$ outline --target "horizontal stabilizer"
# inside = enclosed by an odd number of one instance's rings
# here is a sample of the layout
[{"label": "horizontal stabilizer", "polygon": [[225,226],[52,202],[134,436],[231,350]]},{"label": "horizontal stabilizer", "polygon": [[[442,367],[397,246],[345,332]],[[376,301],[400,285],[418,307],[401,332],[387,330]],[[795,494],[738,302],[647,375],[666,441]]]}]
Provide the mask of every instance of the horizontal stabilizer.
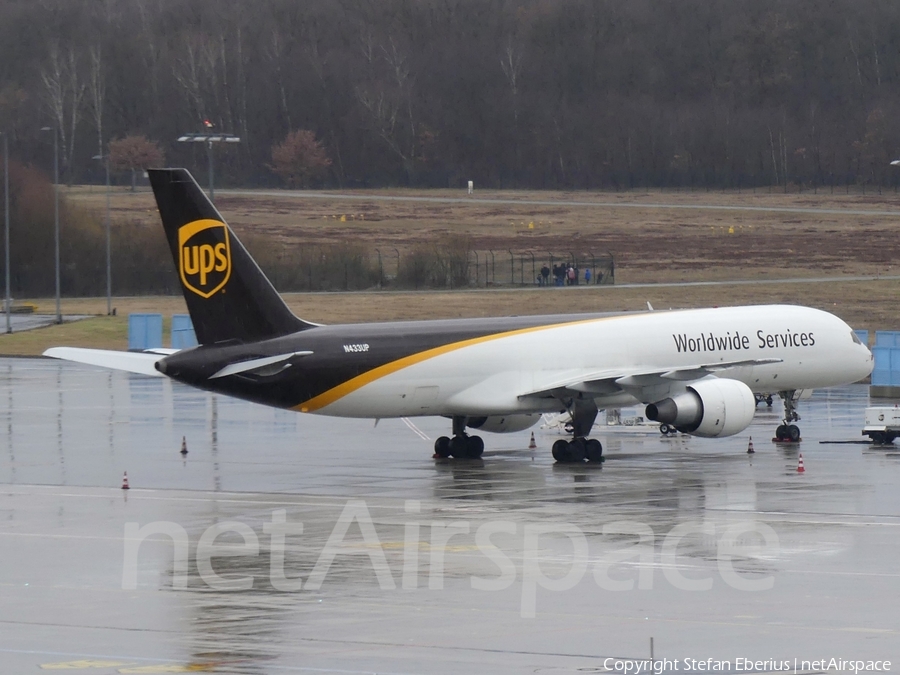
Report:
[{"label": "horizontal stabilizer", "polygon": [[262,374],[261,372],[274,366],[288,361],[295,357],[312,355],[312,351],[302,351],[249,360],[231,364],[226,366],[209,377],[209,379],[214,379],[242,373],[251,373]]},{"label": "horizontal stabilizer", "polygon": [[54,347],[45,351],[43,355],[47,357],[118,370],[155,377],[163,377],[163,374],[156,370],[155,364],[163,357],[159,354],[142,352],[129,352],[66,347]]}]

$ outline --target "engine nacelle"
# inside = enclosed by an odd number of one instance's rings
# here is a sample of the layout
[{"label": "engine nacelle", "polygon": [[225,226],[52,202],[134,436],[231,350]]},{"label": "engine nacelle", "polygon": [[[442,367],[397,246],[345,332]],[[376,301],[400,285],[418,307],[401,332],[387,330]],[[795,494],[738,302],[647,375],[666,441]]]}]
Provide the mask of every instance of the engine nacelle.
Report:
[{"label": "engine nacelle", "polygon": [[502,416],[501,415],[482,417],[469,417],[467,420],[467,427],[481,431],[496,433],[508,433],[521,431],[529,428],[535,425],[541,418],[541,414],[515,414]]},{"label": "engine nacelle", "polygon": [[704,437],[717,437],[735,435],[750,425],[757,407],[754,395],[748,386],[741,382],[729,379],[709,378],[694,383],[687,387],[685,392],[680,393],[673,397],[648,405],[645,412],[648,419],[671,425],[682,432]]}]

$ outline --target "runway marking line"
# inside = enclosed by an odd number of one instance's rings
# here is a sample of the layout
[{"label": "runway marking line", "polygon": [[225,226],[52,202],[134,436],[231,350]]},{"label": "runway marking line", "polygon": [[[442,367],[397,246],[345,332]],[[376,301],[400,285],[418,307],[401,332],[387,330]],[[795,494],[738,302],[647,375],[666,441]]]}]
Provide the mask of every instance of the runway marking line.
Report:
[{"label": "runway marking line", "polygon": [[[371,548],[375,549],[380,548],[384,550],[402,550],[407,546],[407,542],[403,541],[387,541],[382,542],[378,545],[372,544],[352,544],[352,548]],[[454,552],[467,552],[480,550],[478,546],[474,545],[446,545],[435,549],[439,551]],[[417,544],[416,548],[421,551],[429,551],[433,548],[430,542],[426,541],[410,542],[411,543]]]},{"label": "runway marking line", "polygon": [[131,665],[126,661],[81,660],[42,664],[41,663],[40,668],[46,670],[78,670],[100,668],[116,668]]},{"label": "runway marking line", "polygon": [[129,674],[208,672],[214,669],[221,664],[213,663],[205,663],[183,664],[174,663],[151,665],[139,665],[126,661],[84,660],[75,660],[75,661],[41,664],[40,668],[44,670],[80,670],[116,668],[118,673]]},{"label": "runway marking line", "polygon": [[216,663],[197,663],[195,664],[174,664],[142,666],[131,668],[123,668],[118,670],[119,673],[127,674],[156,673],[177,673],[200,672],[211,672],[217,669],[220,664]]}]

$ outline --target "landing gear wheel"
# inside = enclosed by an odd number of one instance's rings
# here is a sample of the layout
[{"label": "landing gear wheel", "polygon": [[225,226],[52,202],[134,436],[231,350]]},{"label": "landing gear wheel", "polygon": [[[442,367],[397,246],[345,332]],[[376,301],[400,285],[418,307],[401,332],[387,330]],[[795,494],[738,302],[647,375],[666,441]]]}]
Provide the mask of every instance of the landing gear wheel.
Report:
[{"label": "landing gear wheel", "polygon": [[481,437],[477,436],[458,435],[449,440],[449,454],[456,459],[476,459],[482,456],[484,449],[484,443]]},{"label": "landing gear wheel", "polygon": [[787,426],[786,433],[787,440],[794,442],[798,442],[800,439],[800,428],[796,425],[792,424]]},{"label": "landing gear wheel", "polygon": [[558,462],[562,463],[567,462],[569,457],[568,448],[569,444],[568,441],[560,439],[554,442],[551,452],[554,459]]},{"label": "landing gear wheel", "polygon": [[597,439],[588,439],[585,444],[585,453],[586,457],[589,462],[603,462],[603,451],[602,444]]},{"label": "landing gear wheel", "polygon": [[434,453],[437,457],[446,458],[450,456],[451,452],[450,445],[451,447],[451,439],[445,436],[437,438],[434,444]]},{"label": "landing gear wheel", "polygon": [[450,455],[455,458],[464,458],[468,456],[467,449],[468,451],[468,437],[464,436],[454,436],[450,441]]},{"label": "landing gear wheel", "polygon": [[767,407],[772,407],[773,405],[773,399],[771,395],[768,395],[765,400]]},{"label": "landing gear wheel", "polygon": [[669,434],[670,432],[670,426],[666,423],[661,423],[659,426],[660,433],[665,436]]},{"label": "landing gear wheel", "polygon": [[783,424],[776,427],[775,438],[778,441],[782,441],[787,439],[787,426]]},{"label": "landing gear wheel", "polygon": [[477,436],[469,436],[467,440],[466,448],[468,457],[474,459],[480,458],[482,456],[484,449],[484,443],[481,437]]},{"label": "landing gear wheel", "polygon": [[588,455],[588,449],[596,459],[590,459],[593,461],[602,461],[602,447],[599,441],[578,438],[571,441],[557,440],[552,447],[552,454],[555,460],[560,463],[578,463],[582,462],[587,458],[591,458]]},{"label": "landing gear wheel", "polygon": [[583,462],[586,457],[585,439],[581,438],[576,438],[568,444],[569,462]]}]

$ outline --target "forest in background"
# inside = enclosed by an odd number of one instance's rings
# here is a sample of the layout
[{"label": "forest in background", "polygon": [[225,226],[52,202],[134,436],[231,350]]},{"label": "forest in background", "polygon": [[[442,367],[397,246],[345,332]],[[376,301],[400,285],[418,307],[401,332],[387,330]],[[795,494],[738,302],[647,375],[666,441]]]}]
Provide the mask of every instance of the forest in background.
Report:
[{"label": "forest in background", "polygon": [[14,158],[47,171],[52,167],[52,142],[41,126],[58,127],[62,176],[68,182],[101,181],[103,168],[91,157],[104,154],[109,140],[143,134],[163,147],[168,163],[206,170],[204,145],[174,142],[184,132],[202,131],[205,119],[218,131],[240,135],[241,144],[216,149],[217,182],[234,185],[280,185],[272,168],[272,148],[294,130],[312,130],[331,160],[316,185],[347,187],[396,185],[458,187],[468,180],[493,188],[627,189],[637,187],[703,187],[895,185],[899,177],[888,164],[900,146],[900,2],[887,0],[253,0],[0,0],[0,131],[8,132]]},{"label": "forest in background", "polygon": [[[11,159],[11,269],[14,296],[51,293],[53,135],[42,128],[57,129],[61,182],[103,183],[103,157],[110,157],[115,184],[132,184],[144,163],[188,166],[205,185],[207,156],[204,144],[175,142],[186,133],[209,131],[239,135],[242,142],[215,146],[217,186],[308,186],[346,188],[395,186],[463,188],[470,179],[480,188],[581,189],[741,189],[898,188],[900,170],[888,164],[900,150],[900,3],[892,0],[153,0],[0,0],[0,130],[9,140]],[[387,282],[368,251],[352,245],[286,251],[262,240],[249,243],[281,290],[369,288]],[[116,222],[112,231],[114,293],[172,292],[177,287],[163,239],[135,223]],[[62,201],[62,294],[93,295],[105,292],[103,216]],[[436,242],[404,254],[392,286],[413,288],[464,285],[467,247]]]}]

